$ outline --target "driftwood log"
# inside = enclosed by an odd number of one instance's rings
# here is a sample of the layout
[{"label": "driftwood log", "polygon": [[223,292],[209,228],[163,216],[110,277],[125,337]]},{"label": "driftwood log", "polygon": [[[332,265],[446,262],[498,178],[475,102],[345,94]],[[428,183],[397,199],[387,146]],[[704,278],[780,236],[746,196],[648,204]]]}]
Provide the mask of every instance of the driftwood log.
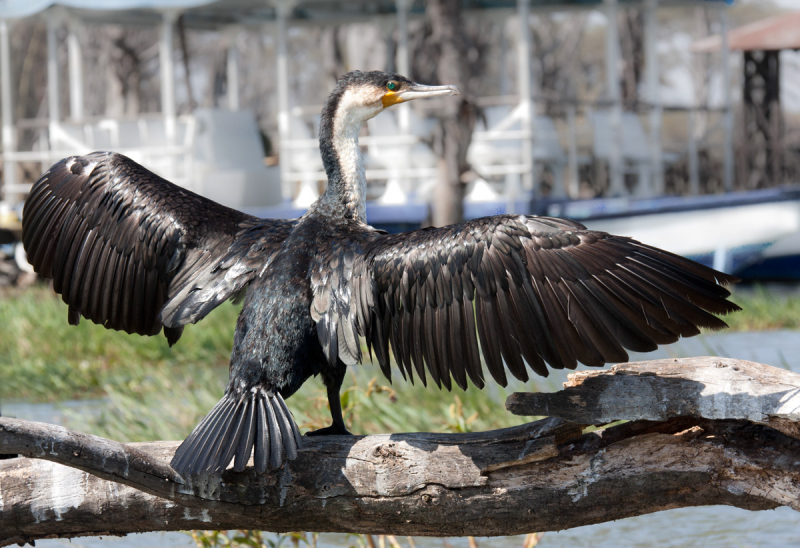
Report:
[{"label": "driftwood log", "polygon": [[[321,531],[440,536],[519,534],[563,529],[679,507],[724,504],[755,510],[789,506],[800,511],[800,375],[765,365],[724,358],[695,358],[624,364],[610,370],[574,373],[561,392],[550,394],[512,394],[506,405],[516,414],[550,417],[515,428],[472,434],[399,434],[308,439],[298,458],[273,474],[258,475],[250,470],[182,479],[167,465],[178,442],[124,444],[50,425],[0,417],[0,452],[22,456],[0,462],[0,546],[45,538],[167,530],[248,528],[275,531]],[[584,427],[621,420],[631,421],[591,432]]]}]

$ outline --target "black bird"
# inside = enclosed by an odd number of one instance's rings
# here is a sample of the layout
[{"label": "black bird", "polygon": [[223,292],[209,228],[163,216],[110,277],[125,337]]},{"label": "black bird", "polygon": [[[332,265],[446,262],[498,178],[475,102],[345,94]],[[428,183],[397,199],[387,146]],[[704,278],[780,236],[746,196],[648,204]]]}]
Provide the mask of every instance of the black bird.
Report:
[{"label": "black bird", "polygon": [[391,105],[418,98],[459,94],[455,86],[421,86],[396,73],[355,71],[342,76],[322,110],[320,147],[329,187],[300,219],[289,221],[256,218],[225,207],[172,184],[118,153],[100,152],[58,161],[34,186],[24,206],[23,238],[30,262],[67,302],[69,323],[77,325],[81,315],[108,328],[152,336],[163,329],[170,346],[178,340],[185,324],[199,321],[221,302],[244,294],[244,304],[238,320],[225,395],[178,449],[171,464],[180,473],[221,472],[234,460],[234,470],[243,471],[252,453],[257,472],[275,469],[296,456],[301,435],[283,399],[293,395],[309,377],[319,375],[326,386],[333,424],[310,434],[347,434],[338,395],[347,365],[362,361],[359,337],[364,337],[385,375],[390,378],[390,348],[400,374],[413,382],[416,374],[425,385],[429,376],[438,387],[485,385],[482,356],[491,375],[501,385],[507,384],[506,367],[518,380],[528,380],[527,368],[546,377],[548,364],[556,369],[627,361],[625,348],[641,352],[699,333],[699,327],[718,329],[727,325],[715,315],[738,310],[724,287],[737,279],[632,239],[589,230],[574,221],[522,215],[499,215],[450,226],[390,235],[366,225],[364,171],[357,138],[363,123]]}]

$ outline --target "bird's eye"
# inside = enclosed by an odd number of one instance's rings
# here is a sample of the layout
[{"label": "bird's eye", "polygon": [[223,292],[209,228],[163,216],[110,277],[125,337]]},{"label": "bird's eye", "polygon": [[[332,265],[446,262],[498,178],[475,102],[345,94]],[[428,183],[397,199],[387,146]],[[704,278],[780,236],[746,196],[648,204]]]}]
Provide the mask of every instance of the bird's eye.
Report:
[{"label": "bird's eye", "polygon": [[386,84],[386,88],[390,91],[394,91],[398,89],[399,86],[398,83],[391,81]]}]

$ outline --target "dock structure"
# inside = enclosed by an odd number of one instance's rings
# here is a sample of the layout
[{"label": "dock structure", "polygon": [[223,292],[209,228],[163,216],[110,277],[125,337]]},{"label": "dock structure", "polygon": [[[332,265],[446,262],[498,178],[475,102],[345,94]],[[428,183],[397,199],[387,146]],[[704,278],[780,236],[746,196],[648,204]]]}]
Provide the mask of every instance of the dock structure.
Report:
[{"label": "dock structure", "polygon": [[[177,115],[174,44],[176,23],[187,29],[224,31],[227,66],[227,108],[232,112],[240,109],[238,32],[257,30],[275,36],[279,171],[280,203],[287,209],[300,209],[316,196],[319,184],[326,180],[320,163],[296,161],[316,154],[316,136],[297,134],[295,120],[314,110],[292,104],[289,84],[292,71],[288,34],[291,27],[373,22],[397,31],[396,58],[387,62],[401,72],[410,72],[409,22],[426,16],[423,0],[66,0],[58,1],[8,0],[0,5],[0,96],[2,120],[3,200],[18,203],[28,191],[30,181],[19,180],[18,162],[39,162],[43,169],[62,157],[108,146],[127,154],[168,178],[201,193],[205,191],[197,176],[196,155],[197,124],[195,114]],[[659,8],[690,5],[683,0],[490,0],[464,3],[464,17],[492,17],[516,20],[508,39],[516,44],[516,93],[501,97],[474,99],[479,106],[505,106],[505,115],[497,118],[494,127],[482,127],[472,136],[476,147],[512,149],[514,153],[496,154],[497,162],[485,163],[477,153],[472,163],[476,174],[494,179],[493,188],[512,209],[514,203],[542,196],[541,174],[545,168],[554,175],[549,196],[578,198],[578,154],[575,106],[570,105],[560,135],[551,119],[544,117],[531,60],[537,56],[530,32],[531,16],[542,11],[595,10],[607,17],[605,97],[590,108],[594,115],[594,140],[602,150],[601,159],[608,164],[609,196],[627,196],[626,173],[637,173],[636,196],[654,196],[664,192],[664,155],[661,136],[663,108],[660,95],[657,45]],[[129,121],[87,117],[83,95],[85,85],[78,32],[89,23],[161,27],[159,53],[162,108],[159,115],[139,115]],[[48,119],[15,120],[9,27],[23,18],[39,18],[47,21],[47,47]],[[644,10],[646,132],[637,115],[623,110],[618,73],[620,58],[617,12],[632,7]],[[377,206],[423,205],[429,198],[425,191],[437,177],[436,164],[404,161],[381,165],[378,161],[368,165],[366,174]],[[361,140],[362,145],[378,151],[383,147],[399,147],[398,156],[408,158],[422,142],[412,110],[405,104],[397,111],[397,133],[390,136],[370,135]],[[17,137],[20,129],[34,127],[46,135],[35,150],[20,150]],[[69,76],[69,116],[60,113],[59,73],[64,68]],[[726,141],[725,187],[732,188],[732,142]],[[67,68],[59,65],[60,33],[66,28]],[[704,5],[725,21],[727,5],[708,1]],[[624,143],[641,138],[644,153],[631,156]],[[725,108],[729,120],[732,112],[728,93]]]},{"label": "dock structure", "polygon": [[[780,51],[800,50],[800,11],[764,19],[729,30],[725,27],[720,34],[695,42],[692,49],[697,53],[708,53],[722,50],[741,53],[743,63],[743,97],[742,158],[739,163],[742,173],[739,179],[749,179],[748,188],[781,184],[784,180],[782,172],[785,168],[783,138],[785,133],[781,108],[780,95],[781,66]],[[726,189],[730,189],[728,182],[734,179],[733,141],[734,137],[733,114],[729,109],[726,113],[726,151],[731,151],[725,158]],[[726,95],[730,95],[730,88],[725,88]]]}]

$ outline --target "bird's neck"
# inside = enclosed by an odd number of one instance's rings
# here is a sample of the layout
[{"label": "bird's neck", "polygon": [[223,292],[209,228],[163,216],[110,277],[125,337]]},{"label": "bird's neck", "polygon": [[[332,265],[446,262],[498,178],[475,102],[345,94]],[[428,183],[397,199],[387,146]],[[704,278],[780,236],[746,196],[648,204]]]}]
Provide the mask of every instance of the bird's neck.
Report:
[{"label": "bird's neck", "polygon": [[352,126],[348,127],[340,134],[333,137],[331,144],[335,156],[328,162],[324,162],[328,178],[328,186],[323,197],[342,208],[342,213],[347,217],[355,218],[366,223],[366,185],[365,170],[358,140],[358,134],[361,127],[358,123],[358,127]]},{"label": "bird's neck", "polygon": [[337,101],[330,101],[323,110],[320,128],[320,149],[324,166],[328,177],[328,187],[319,200],[319,206],[324,207],[328,215],[356,220],[366,223],[366,185],[365,170],[358,140],[359,133],[365,121],[377,113],[354,105],[347,93]]}]

